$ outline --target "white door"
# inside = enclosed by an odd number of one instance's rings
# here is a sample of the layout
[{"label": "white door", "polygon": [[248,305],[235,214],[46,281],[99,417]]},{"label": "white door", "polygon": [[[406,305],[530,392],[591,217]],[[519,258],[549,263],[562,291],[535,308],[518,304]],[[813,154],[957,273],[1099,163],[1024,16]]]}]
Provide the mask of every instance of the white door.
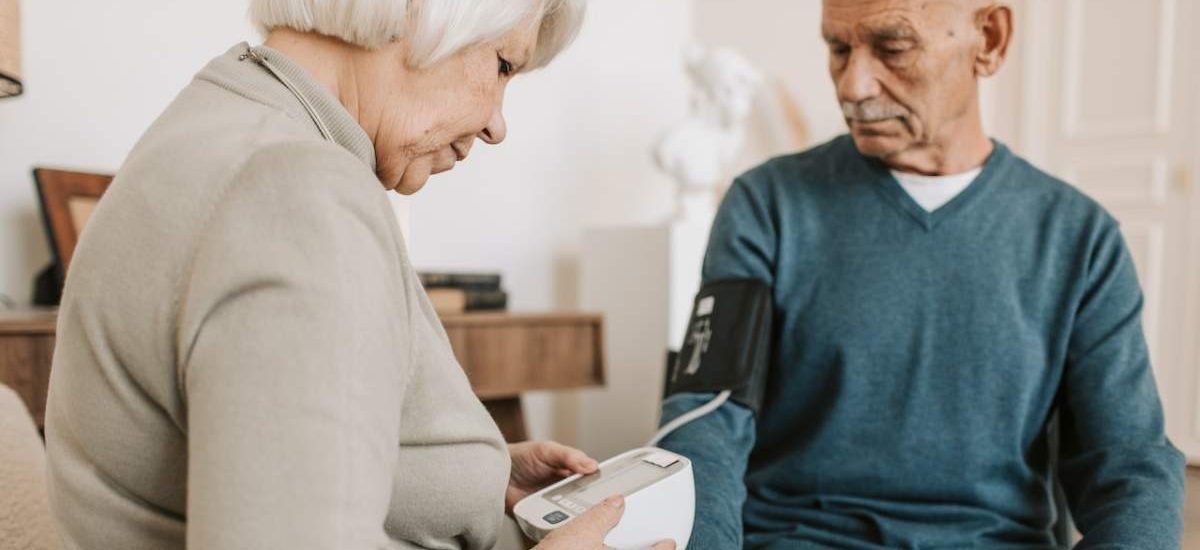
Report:
[{"label": "white door", "polygon": [[1160,393],[1165,404],[1168,435],[1193,464],[1200,464],[1200,280],[1200,197],[1195,176],[1200,173],[1200,41],[1192,36],[1200,24],[1200,2],[1193,0],[1027,0],[1017,3],[1016,43],[1007,72],[991,91],[996,92],[995,128],[1022,154],[1041,167],[1079,187],[1102,204],[1119,219],[1136,264],[1145,296],[1144,324]]}]

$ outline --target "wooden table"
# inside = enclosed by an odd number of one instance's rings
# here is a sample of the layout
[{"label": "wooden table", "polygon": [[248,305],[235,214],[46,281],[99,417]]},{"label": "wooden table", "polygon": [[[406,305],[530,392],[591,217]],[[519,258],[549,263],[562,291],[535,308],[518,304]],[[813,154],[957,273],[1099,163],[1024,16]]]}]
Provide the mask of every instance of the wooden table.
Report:
[{"label": "wooden table", "polygon": [[[602,385],[604,381],[603,324],[601,315],[573,313],[525,314],[500,313],[469,313],[443,316],[442,320],[457,358],[466,372],[474,390],[494,417],[508,441],[525,440],[527,435],[520,399],[521,393],[534,390],[557,390]],[[0,382],[12,387],[25,401],[39,426],[43,425],[50,369],[55,339],[56,314],[54,310],[0,311]]]},{"label": "wooden table", "polygon": [[46,394],[48,389],[50,366],[54,348],[56,316],[54,310],[24,310],[20,311],[0,311],[0,382],[10,386],[25,402],[39,427],[43,426]]}]

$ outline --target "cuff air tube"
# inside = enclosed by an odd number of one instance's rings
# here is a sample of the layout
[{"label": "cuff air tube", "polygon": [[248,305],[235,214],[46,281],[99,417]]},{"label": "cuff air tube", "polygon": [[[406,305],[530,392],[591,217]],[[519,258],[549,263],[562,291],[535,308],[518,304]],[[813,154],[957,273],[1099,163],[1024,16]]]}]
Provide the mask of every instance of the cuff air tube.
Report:
[{"label": "cuff air tube", "polygon": [[666,396],[684,392],[703,393],[731,391],[730,398],[759,414],[764,396],[771,355],[771,325],[773,317],[771,290],[767,284],[757,279],[727,279],[706,284],[697,296],[683,345],[668,375],[664,392]]}]

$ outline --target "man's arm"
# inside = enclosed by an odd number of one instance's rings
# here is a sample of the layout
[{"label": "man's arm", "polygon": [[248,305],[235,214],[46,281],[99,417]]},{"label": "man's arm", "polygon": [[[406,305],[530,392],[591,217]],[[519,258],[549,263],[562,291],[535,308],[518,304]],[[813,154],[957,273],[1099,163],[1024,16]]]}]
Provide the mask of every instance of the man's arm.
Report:
[{"label": "man's arm", "polygon": [[1164,434],[1162,409],[1155,385],[1141,325],[1142,297],[1132,262],[1115,222],[1110,222],[1100,230],[1090,253],[1087,289],[1079,305],[1071,332],[1062,397],[1062,450],[1060,473],[1075,523],[1084,537],[1078,548],[1179,549],[1182,520],[1184,463],[1181,453],[1173,447]]},{"label": "man's arm", "polygon": [[[709,414],[685,425],[663,439],[659,446],[687,457],[692,461],[696,480],[696,519],[689,548],[702,549],[735,550],[742,547],[743,535],[742,508],[746,498],[744,479],[750,454],[755,444],[756,423],[753,411],[730,400]],[[772,285],[775,253],[775,227],[762,186],[753,186],[739,178],[733,184],[724,199],[714,221],[704,262],[702,278],[704,283],[733,278],[755,278]],[[663,404],[661,423],[665,423],[708,402],[714,394],[683,393],[670,396]]]},{"label": "man's arm", "polygon": [[[702,550],[725,550],[742,548],[742,509],[746,496],[744,481],[748,458],[755,442],[755,419],[750,410],[734,402],[726,402],[716,410],[679,428],[662,440],[658,446],[689,458],[693,465],[696,489],[696,517],[689,549]],[[707,403],[715,394],[682,393],[671,396],[663,403],[662,424]]]}]

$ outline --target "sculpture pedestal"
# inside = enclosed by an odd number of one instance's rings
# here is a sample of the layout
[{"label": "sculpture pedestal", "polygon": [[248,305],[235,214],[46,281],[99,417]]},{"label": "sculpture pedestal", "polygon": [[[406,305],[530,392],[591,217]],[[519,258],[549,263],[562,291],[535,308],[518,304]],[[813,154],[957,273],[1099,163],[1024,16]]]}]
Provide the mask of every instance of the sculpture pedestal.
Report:
[{"label": "sculpture pedestal", "polygon": [[576,445],[597,457],[608,457],[643,444],[656,429],[667,350],[679,346],[683,339],[695,294],[699,291],[700,271],[710,228],[710,222],[678,221],[657,226],[598,228],[588,230],[584,233],[581,267],[581,307],[605,315],[607,371],[605,389],[580,391],[571,413]]}]

